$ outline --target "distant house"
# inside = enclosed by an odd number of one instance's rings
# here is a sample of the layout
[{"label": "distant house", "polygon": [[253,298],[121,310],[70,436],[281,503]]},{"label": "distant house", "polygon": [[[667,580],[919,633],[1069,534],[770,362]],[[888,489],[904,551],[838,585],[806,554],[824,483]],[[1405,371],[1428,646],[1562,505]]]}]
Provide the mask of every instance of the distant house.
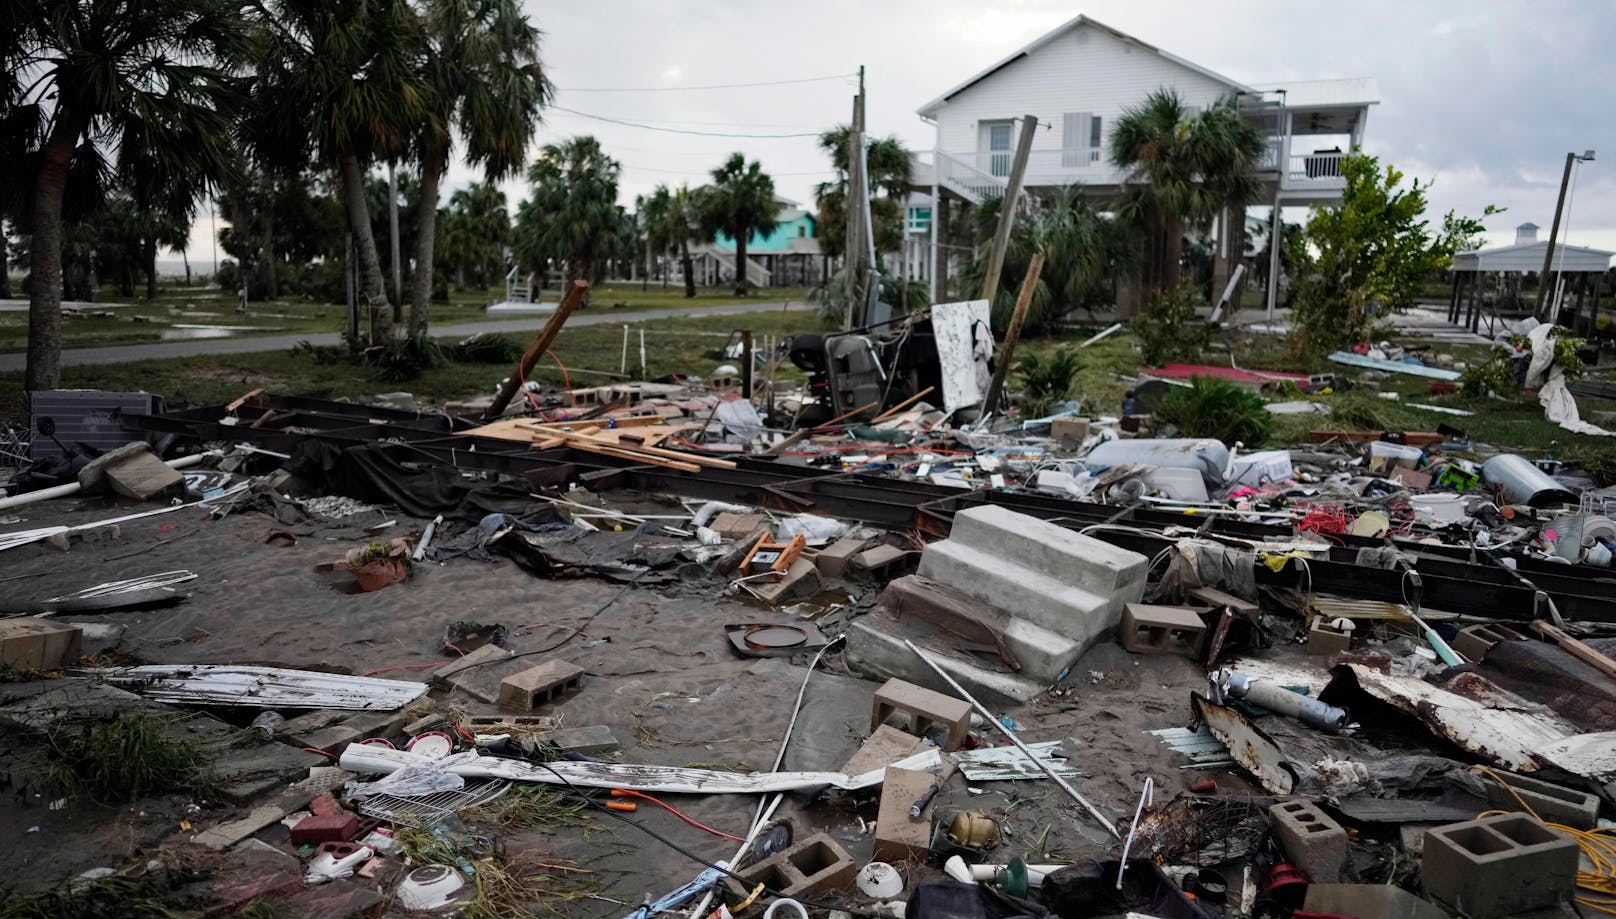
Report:
[{"label": "distant house", "polygon": [[1016,144],[1017,120],[1030,113],[1041,123],[1027,167],[1025,186],[1033,191],[1078,184],[1100,202],[1117,197],[1125,177],[1110,161],[1108,139],[1117,117],[1158,88],[1173,88],[1189,107],[1204,108],[1233,96],[1246,119],[1266,136],[1269,145],[1260,166],[1261,203],[1282,207],[1338,200],[1345,185],[1339,170],[1339,158],[1362,143],[1369,108],[1377,103],[1377,84],[1370,78],[1251,85],[1229,78],[1080,15],[953,87],[917,110],[936,129],[933,150],[917,154],[913,182],[932,202],[910,208],[911,232],[923,208],[927,251],[910,276],[931,279],[937,295],[939,254],[952,202],[978,203],[1002,195]]},{"label": "distant house", "polygon": [[[825,260],[817,236],[817,217],[792,199],[776,198],[781,206],[774,229],[768,234],[754,234],[747,240],[748,281],[755,286],[770,287],[811,286],[822,282],[825,274]],[[721,232],[713,243],[694,246],[691,249],[699,284],[716,285],[734,277],[735,241]]]}]

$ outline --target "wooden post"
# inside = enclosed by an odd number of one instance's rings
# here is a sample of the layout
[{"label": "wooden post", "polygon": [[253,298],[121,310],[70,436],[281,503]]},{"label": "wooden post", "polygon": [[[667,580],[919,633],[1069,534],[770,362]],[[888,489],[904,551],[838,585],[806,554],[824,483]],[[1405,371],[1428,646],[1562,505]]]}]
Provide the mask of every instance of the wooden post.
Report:
[{"label": "wooden post", "polygon": [[753,397],[754,379],[754,368],[752,356],[753,346],[753,332],[749,329],[741,330],[742,353],[741,357],[742,397],[750,401]]},{"label": "wooden post", "polygon": [[1043,252],[1034,252],[1027,274],[1019,292],[1006,334],[1004,343],[984,405],[983,415],[992,414],[998,406],[1022,325],[1044,262]]},{"label": "wooden post", "polygon": [[1038,127],[1038,119],[1031,114],[1023,116],[1021,131],[1001,205],[997,227],[990,251],[987,273],[984,278],[979,299],[985,299],[992,303],[1002,271],[1005,252],[1014,223],[1019,195],[1021,191],[1031,147]]},{"label": "wooden post", "polygon": [[1556,246],[1556,240],[1563,213],[1569,181],[1576,157],[1575,153],[1567,152],[1556,208],[1546,249],[1544,263],[1540,275],[1534,314],[1541,321],[1551,321],[1544,315],[1546,298],[1549,293],[1550,273]]},{"label": "wooden post", "polygon": [[532,370],[537,361],[550,348],[567,319],[586,299],[590,284],[581,280],[575,280],[529,348],[524,354],[509,379],[504,382],[490,407],[481,416],[484,421],[496,419],[502,415],[518,388]]}]

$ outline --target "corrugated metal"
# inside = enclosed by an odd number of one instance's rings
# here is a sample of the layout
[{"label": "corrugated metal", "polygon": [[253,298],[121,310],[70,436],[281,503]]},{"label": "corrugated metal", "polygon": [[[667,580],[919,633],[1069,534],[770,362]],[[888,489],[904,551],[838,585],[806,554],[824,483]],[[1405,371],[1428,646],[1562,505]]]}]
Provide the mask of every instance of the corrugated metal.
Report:
[{"label": "corrugated metal", "polygon": [[[1461,253],[1454,256],[1453,271],[1540,272],[1547,252],[1547,241],[1536,242]],[[1554,270],[1570,273],[1603,272],[1609,269],[1614,253],[1590,248],[1558,244],[1554,256]]]},{"label": "corrugated metal", "polygon": [[104,672],[106,680],[154,701],[185,704],[216,704],[268,708],[362,710],[397,710],[424,694],[429,687],[424,683],[265,667],[222,665],[202,665],[186,666],[154,665],[112,669]]},{"label": "corrugated metal", "polygon": [[[1047,774],[1034,764],[1019,750],[1012,746],[980,749],[953,755],[961,773],[970,781],[1035,780],[1047,778]],[[1028,749],[1058,774],[1064,777],[1085,775],[1073,767],[1067,758],[1055,755],[1062,742],[1027,743]]]}]

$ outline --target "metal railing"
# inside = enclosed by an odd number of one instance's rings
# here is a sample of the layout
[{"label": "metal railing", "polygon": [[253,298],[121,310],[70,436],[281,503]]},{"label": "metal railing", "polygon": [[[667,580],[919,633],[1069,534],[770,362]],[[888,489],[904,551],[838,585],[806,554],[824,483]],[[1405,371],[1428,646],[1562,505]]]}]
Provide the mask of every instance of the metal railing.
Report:
[{"label": "metal railing", "polygon": [[998,197],[1003,194],[1006,183],[1004,179],[978,168],[971,163],[941,151],[933,151],[936,181],[975,203]]},{"label": "metal railing", "polygon": [[1338,182],[1342,180],[1340,165],[1341,161],[1347,154],[1337,151],[1303,154],[1293,154],[1290,158],[1287,178],[1292,181],[1302,181]]}]

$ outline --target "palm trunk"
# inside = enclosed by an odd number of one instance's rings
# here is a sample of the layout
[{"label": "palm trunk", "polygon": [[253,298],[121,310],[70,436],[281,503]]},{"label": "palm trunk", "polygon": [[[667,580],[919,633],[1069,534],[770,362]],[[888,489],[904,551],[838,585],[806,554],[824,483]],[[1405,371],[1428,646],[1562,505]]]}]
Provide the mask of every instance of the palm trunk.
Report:
[{"label": "palm trunk", "polygon": [[32,391],[56,389],[60,383],[62,268],[62,205],[66,182],[76,140],[85,124],[70,111],[58,110],[56,122],[42,151],[35,192],[33,227],[30,244],[31,291],[25,381],[25,390]]},{"label": "palm trunk", "polygon": [[[566,261],[568,278],[563,285],[563,291],[570,290],[573,282],[580,280],[593,285],[593,277],[594,265],[589,258],[581,256],[571,256]],[[586,291],[579,308],[587,308],[591,302],[590,292]]]},{"label": "palm trunk", "polygon": [[146,299],[155,300],[157,296],[157,286],[156,256],[158,248],[157,241],[153,236],[143,240],[142,263],[147,275],[147,286]]},{"label": "palm trunk", "polygon": [[349,226],[353,234],[358,267],[357,299],[362,313],[375,333],[375,341],[391,337],[391,309],[387,298],[385,280],[368,211],[364,186],[364,172],[355,153],[344,152],[340,159],[344,197]]},{"label": "palm trunk", "polygon": [[736,279],[735,296],[740,297],[745,297],[747,285],[747,278],[746,231],[735,234],[736,248]]},{"label": "palm trunk", "polygon": [[263,239],[262,256],[264,263],[264,281],[265,299],[275,300],[279,298],[278,283],[278,261],[275,245],[275,221],[272,209],[267,209],[263,215]]},{"label": "palm trunk", "polygon": [[1163,221],[1164,238],[1163,243],[1163,287],[1169,289],[1178,286],[1181,277],[1180,264],[1182,252],[1182,236],[1183,232],[1181,219],[1175,214],[1166,216]]},{"label": "palm trunk", "polygon": [[12,296],[9,278],[9,262],[8,243],[4,231],[4,218],[0,216],[0,299],[8,299]]},{"label": "palm trunk", "polygon": [[417,243],[413,273],[413,284],[409,322],[409,335],[413,338],[427,334],[434,270],[435,228],[437,212],[439,182],[446,160],[446,141],[433,140],[424,152],[420,178],[420,196],[417,215]]},{"label": "palm trunk", "polygon": [[696,297],[696,289],[693,271],[693,261],[691,257],[687,238],[682,238],[680,243],[681,249],[681,266],[684,277],[685,295],[687,299]]}]

